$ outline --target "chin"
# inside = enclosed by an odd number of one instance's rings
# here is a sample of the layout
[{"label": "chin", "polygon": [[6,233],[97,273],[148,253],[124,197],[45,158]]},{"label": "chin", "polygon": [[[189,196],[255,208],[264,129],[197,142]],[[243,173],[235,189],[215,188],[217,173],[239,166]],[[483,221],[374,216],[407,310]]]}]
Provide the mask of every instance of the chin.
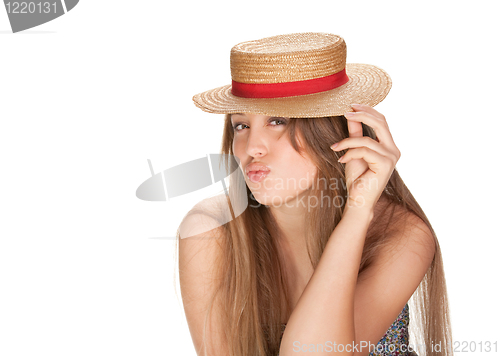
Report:
[{"label": "chin", "polygon": [[272,201],[272,196],[266,195],[268,196],[264,196],[257,192],[251,191],[251,194],[249,198],[249,205],[254,208],[259,206],[260,205],[270,206]]},{"label": "chin", "polygon": [[297,199],[298,195],[291,195],[275,194],[272,192],[268,192],[252,191],[251,189],[252,194],[249,201],[249,205],[255,207],[258,205],[264,205],[268,207],[279,207],[285,205],[289,207],[293,207],[295,203],[293,202]]}]

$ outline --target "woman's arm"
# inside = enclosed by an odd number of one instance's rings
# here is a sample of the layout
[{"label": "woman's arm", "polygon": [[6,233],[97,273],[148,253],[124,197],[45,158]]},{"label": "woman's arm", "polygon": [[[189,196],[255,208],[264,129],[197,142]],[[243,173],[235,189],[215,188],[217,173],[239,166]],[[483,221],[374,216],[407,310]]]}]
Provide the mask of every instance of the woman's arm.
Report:
[{"label": "woman's arm", "polygon": [[220,255],[221,251],[220,245],[223,234],[222,227],[213,228],[217,223],[205,215],[199,214],[193,214],[185,218],[180,226],[179,255],[179,280],[184,308],[187,321],[197,355],[204,356],[229,355],[228,344],[224,337],[224,326],[220,319],[224,307],[218,298],[215,299],[206,328],[206,349],[203,341],[205,322],[205,318],[210,307],[215,290],[216,285],[215,281],[216,277],[213,270],[214,263]]},{"label": "woman's arm", "polygon": [[[280,356],[296,355],[303,344],[322,344],[326,346],[326,340],[345,345],[350,344],[355,340],[354,311],[354,296],[361,255],[368,227],[373,217],[373,211],[369,209],[346,210],[343,217],[333,232],[327,243],[322,256],[311,278],[290,317],[282,339],[280,350]],[[314,355],[323,355],[319,352]]]},{"label": "woman's arm", "polygon": [[[294,355],[314,351],[316,355],[329,355],[333,352],[344,355],[369,355],[368,345],[375,346],[397,316],[420,283],[432,261],[435,249],[433,236],[423,221],[408,216],[408,228],[388,237],[389,243],[379,249],[372,264],[358,275],[361,257],[368,227],[374,215],[374,207],[381,195],[401,154],[392,139],[385,117],[372,108],[364,105],[354,105],[355,113],[346,114],[350,137],[331,147],[335,151],[350,148],[339,161],[347,163],[345,167],[349,199],[342,218],[329,238],[316,269],[291,315],[283,336],[280,348],[280,356]],[[371,126],[377,135],[377,141],[363,136],[361,122]]]},{"label": "woman's arm", "polygon": [[372,215],[370,211],[357,210],[351,209],[346,212],[329,239],[322,256],[310,280],[290,317],[283,336],[280,349],[280,356],[299,355],[303,352],[312,352],[316,355],[329,355],[336,354],[360,356],[369,354],[369,346],[375,346],[399,314],[420,283],[433,260],[435,248],[433,236],[425,223],[416,216],[408,216],[406,228],[390,238],[391,242],[381,249],[372,264],[358,276],[360,259],[367,228]]}]

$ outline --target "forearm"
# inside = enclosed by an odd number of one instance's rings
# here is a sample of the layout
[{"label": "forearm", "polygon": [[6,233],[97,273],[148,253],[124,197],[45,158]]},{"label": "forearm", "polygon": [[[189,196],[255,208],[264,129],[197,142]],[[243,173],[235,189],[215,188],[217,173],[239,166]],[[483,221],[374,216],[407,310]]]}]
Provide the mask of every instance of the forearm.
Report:
[{"label": "forearm", "polygon": [[[280,348],[280,356],[297,355],[302,349],[305,344],[330,346],[330,352],[315,349],[317,355],[331,355],[331,348],[335,345],[352,345],[355,338],[354,329],[354,296],[361,257],[367,230],[373,215],[370,210],[354,209],[346,211],[343,217],[334,230],[327,243],[321,258],[311,278],[288,321],[282,340]],[[336,354],[352,354],[344,349],[342,353],[336,348]]]}]

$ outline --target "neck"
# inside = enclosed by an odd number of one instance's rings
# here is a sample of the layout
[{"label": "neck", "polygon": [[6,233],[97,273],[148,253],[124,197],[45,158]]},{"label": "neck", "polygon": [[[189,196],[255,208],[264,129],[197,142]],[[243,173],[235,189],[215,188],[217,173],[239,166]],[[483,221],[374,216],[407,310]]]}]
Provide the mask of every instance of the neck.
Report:
[{"label": "neck", "polygon": [[[277,241],[287,247],[294,248],[301,248],[304,246],[306,239],[305,218],[308,208],[306,203],[304,207],[299,196],[294,200],[288,201],[284,204],[277,206],[270,206],[269,208],[276,221],[281,232],[280,241]],[[305,198],[304,201],[308,201]]]}]

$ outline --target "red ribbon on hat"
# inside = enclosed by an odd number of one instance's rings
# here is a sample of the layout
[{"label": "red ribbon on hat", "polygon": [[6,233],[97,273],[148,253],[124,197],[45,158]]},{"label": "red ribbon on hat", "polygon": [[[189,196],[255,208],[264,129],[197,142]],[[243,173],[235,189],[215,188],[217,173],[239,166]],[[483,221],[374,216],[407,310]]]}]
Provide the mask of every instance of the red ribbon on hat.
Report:
[{"label": "red ribbon on hat", "polygon": [[231,93],[236,96],[247,98],[276,98],[303,95],[311,94],[331,90],[340,86],[348,82],[349,79],[344,68],[343,70],[332,75],[314,79],[300,81],[279,83],[259,84],[240,83],[233,80],[232,83]]}]

